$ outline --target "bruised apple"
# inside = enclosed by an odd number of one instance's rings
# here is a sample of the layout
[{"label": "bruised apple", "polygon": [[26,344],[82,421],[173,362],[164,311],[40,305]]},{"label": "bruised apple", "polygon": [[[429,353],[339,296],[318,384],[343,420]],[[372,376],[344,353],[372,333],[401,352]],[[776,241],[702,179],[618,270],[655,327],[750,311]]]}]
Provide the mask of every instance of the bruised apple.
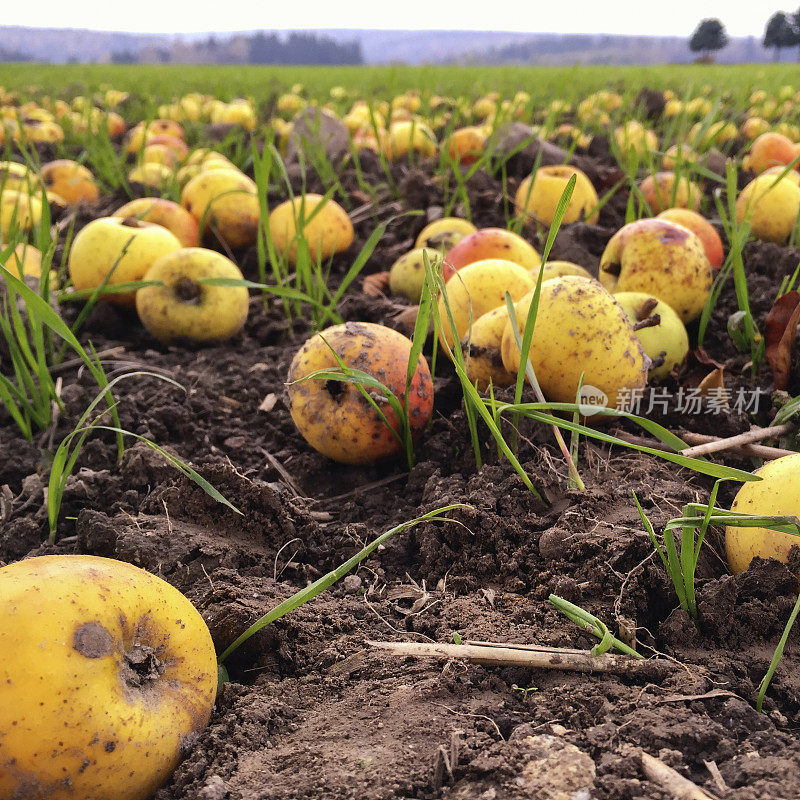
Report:
[{"label": "bruised apple", "polygon": [[209,720],[216,692],[217,670],[214,646],[204,620],[184,595],[163,580],[128,563],[87,555],[47,555],[16,562],[0,569],[0,757],[0,797],[57,800],[147,800],[166,781]]},{"label": "bruised apple", "polygon": [[[609,407],[616,407],[621,391],[644,388],[650,363],[624,311],[611,294],[596,281],[576,276],[564,276],[543,282],[529,358],[546,399],[559,402],[575,402],[582,373],[585,385],[598,389],[607,397]],[[515,373],[519,370],[520,354],[512,328],[513,322],[509,318],[504,331],[501,346],[502,362],[509,372]],[[514,306],[520,336],[524,329],[533,296],[531,291]]]},{"label": "bruised apple", "polygon": [[65,159],[60,159],[43,165],[40,172],[40,177],[47,190],[55,193],[70,205],[82,202],[93,202],[99,198],[99,190],[89,169],[77,162]]},{"label": "bruised apple", "polygon": [[646,292],[669,304],[679,315],[685,324],[699,317],[709,295],[713,278],[713,272],[702,243],[698,237],[687,228],[663,219],[653,218],[640,220],[624,225],[609,241],[601,258],[598,280],[611,292]]},{"label": "bruised apple", "polygon": [[[367,373],[378,380],[402,402],[405,392],[407,367],[412,345],[409,339],[396,331],[374,323],[348,322],[327,329],[308,339],[294,357],[288,374],[288,390],[291,415],[300,433],[314,449],[331,459],[345,464],[368,464],[401,453],[404,447],[398,437],[401,422],[379,389],[367,389],[387,421],[382,418],[355,385],[343,381],[304,378],[319,370],[340,370],[335,354],[347,366]],[[430,419],[433,407],[433,384],[426,360],[420,354],[408,394],[411,436],[420,435]]]}]

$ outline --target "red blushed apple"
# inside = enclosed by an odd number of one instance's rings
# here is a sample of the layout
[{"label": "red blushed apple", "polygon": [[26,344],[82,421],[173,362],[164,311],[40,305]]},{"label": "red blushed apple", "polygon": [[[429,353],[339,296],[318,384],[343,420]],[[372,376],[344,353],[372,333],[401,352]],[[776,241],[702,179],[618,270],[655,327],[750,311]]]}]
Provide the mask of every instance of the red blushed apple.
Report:
[{"label": "red blushed apple", "polygon": [[660,213],[657,218],[664,219],[681,225],[689,229],[700,238],[711,266],[715,269],[719,269],[724,261],[724,253],[722,240],[716,230],[709,221],[696,212],[689,209],[677,208],[670,208]]},{"label": "red blushed apple", "polygon": [[750,153],[750,168],[759,175],[769,168],[775,166],[785,166],[791,163],[798,156],[794,145],[788,137],[776,132],[767,132],[760,135],[753,143]]},{"label": "red blushed apple", "polygon": [[491,259],[500,259],[513,262],[529,270],[541,265],[541,258],[534,248],[522,237],[508,230],[497,228],[484,228],[466,236],[447,253],[443,269],[443,275],[446,282],[458,270],[471,263]]},{"label": "red blushed apple", "polygon": [[198,224],[192,214],[178,204],[170,200],[153,198],[138,198],[126,204],[116,211],[112,216],[123,219],[133,217],[146,222],[156,224],[169,230],[180,241],[182,246],[187,248],[199,246],[199,229]]}]

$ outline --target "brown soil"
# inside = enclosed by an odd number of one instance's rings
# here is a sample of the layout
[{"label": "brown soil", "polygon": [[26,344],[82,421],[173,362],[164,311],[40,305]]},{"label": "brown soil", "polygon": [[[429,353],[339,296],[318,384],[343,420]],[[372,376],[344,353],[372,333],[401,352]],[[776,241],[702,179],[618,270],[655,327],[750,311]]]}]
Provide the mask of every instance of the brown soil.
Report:
[{"label": "brown soil", "polygon": [[[357,468],[337,465],[312,452],[296,431],[286,407],[284,383],[292,356],[311,329],[304,320],[287,329],[280,307],[254,298],[246,330],[229,345],[199,349],[159,346],[145,334],[132,314],[101,303],[92,314],[83,333],[106,358],[107,373],[143,368],[171,376],[183,390],[146,377],[119,385],[122,426],[168,447],[191,463],[244,513],[240,517],[212,500],[147,447],[133,444],[117,465],[111,440],[100,434],[89,441],[65,493],[57,546],[46,545],[42,485],[49,473],[36,445],[52,450],[94,396],[90,378],[75,365],[62,370],[66,411],[56,429],[34,445],[24,443],[7,417],[0,417],[0,481],[16,499],[0,527],[0,561],[49,552],[98,554],[129,561],[160,575],[183,591],[202,612],[220,652],[259,615],[349,557],[377,534],[418,514],[455,501],[473,507],[453,513],[456,522],[425,524],[393,538],[345,581],[252,638],[228,662],[232,682],[222,688],[210,723],[157,800],[265,800],[269,798],[574,798],[667,800],[671,794],[645,778],[636,748],[641,748],[724,800],[796,800],[800,795],[800,647],[794,633],[768,693],[764,715],[754,710],[755,695],[795,599],[796,581],[778,562],[758,562],[739,578],[727,574],[719,532],[714,530],[699,566],[699,626],[684,614],[636,514],[633,490],[658,529],[690,500],[706,501],[711,481],[647,455],[584,442],[579,456],[586,492],[567,491],[565,469],[549,430],[531,423],[521,426],[520,459],[547,502],[536,500],[484,436],[484,467],[476,469],[452,368],[438,359],[434,421],[417,446],[418,463],[409,473],[400,462]],[[641,652],[674,658],[677,667],[656,680],[390,658],[370,650],[367,640],[452,642],[453,637],[586,648],[597,642],[547,604],[551,591],[583,606],[618,630],[634,633]],[[394,219],[366,271],[385,270],[444,203],[443,192],[426,167],[394,169],[404,200],[376,207],[375,216],[357,225],[356,251],[378,220]],[[783,276],[794,271],[800,251],[755,243],[746,253],[754,315],[761,325]],[[623,196],[605,207],[599,226],[574,225],[560,232],[552,257],[573,260],[593,269],[626,208]],[[754,387],[746,359],[729,342],[725,324],[737,301],[729,284],[713,316],[704,349],[726,366],[730,386]],[[500,182],[479,172],[468,186],[473,219],[480,226],[505,225]],[[670,427],[731,434],[748,428],[746,414],[684,416],[673,411],[655,417]],[[391,323],[402,305],[391,299],[366,297],[356,287],[340,305],[346,319]],[[253,252],[240,257],[249,277],[256,278]],[[343,185],[357,191],[355,173],[344,170]],[[771,378],[764,368],[755,383],[768,392]],[[100,213],[100,206],[80,212],[81,225]],[[366,161],[361,168],[378,181],[379,167]],[[724,486],[719,502],[729,504],[735,488]],[[334,264],[338,276],[350,265],[346,255]],[[276,399],[269,412],[258,408],[271,393]],[[756,421],[767,422],[771,413],[766,402]],[[420,208],[422,216],[396,216]],[[307,190],[322,188],[311,176]]]}]

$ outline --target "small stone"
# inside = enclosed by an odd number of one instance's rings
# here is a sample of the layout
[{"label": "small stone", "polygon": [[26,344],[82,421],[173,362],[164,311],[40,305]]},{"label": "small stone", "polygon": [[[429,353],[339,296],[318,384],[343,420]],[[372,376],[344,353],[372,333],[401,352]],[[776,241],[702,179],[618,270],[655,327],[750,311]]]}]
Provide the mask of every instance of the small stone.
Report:
[{"label": "small stone", "polygon": [[546,800],[590,800],[595,780],[595,764],[590,756],[575,746],[558,737],[547,735],[529,736],[524,742],[529,750],[529,759],[522,769],[520,776],[526,792],[528,796]]},{"label": "small stone", "polygon": [[357,575],[347,575],[343,581],[344,588],[347,593],[352,594],[356,593],[361,590],[363,582],[361,578]]},{"label": "small stone", "polygon": [[226,784],[220,776],[215,774],[209,777],[203,787],[198,793],[199,800],[223,800],[229,795],[229,790]]}]

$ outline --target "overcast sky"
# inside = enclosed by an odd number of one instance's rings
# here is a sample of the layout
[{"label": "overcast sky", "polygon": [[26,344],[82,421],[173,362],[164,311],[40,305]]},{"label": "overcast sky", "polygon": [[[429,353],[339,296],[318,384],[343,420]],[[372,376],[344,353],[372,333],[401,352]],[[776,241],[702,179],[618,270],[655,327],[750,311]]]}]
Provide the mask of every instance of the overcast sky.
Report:
[{"label": "overcast sky", "polygon": [[556,2],[549,0],[497,0],[469,5],[462,0],[396,0],[388,2],[332,2],[328,0],[303,0],[299,2],[264,0],[254,5],[199,2],[190,4],[174,0],[138,0],[134,3],[100,2],[96,0],[43,0],[27,3],[4,0],[0,25],[89,28],[99,30],[163,33],[219,32],[261,29],[347,28],[476,30],[645,34],[689,36],[702,17],[718,17],[732,36],[762,35],[767,19],[777,10],[791,11],[795,8],[778,9],[758,1],[743,3],[673,0],[657,3],[650,0],[595,1],[579,0]]}]

